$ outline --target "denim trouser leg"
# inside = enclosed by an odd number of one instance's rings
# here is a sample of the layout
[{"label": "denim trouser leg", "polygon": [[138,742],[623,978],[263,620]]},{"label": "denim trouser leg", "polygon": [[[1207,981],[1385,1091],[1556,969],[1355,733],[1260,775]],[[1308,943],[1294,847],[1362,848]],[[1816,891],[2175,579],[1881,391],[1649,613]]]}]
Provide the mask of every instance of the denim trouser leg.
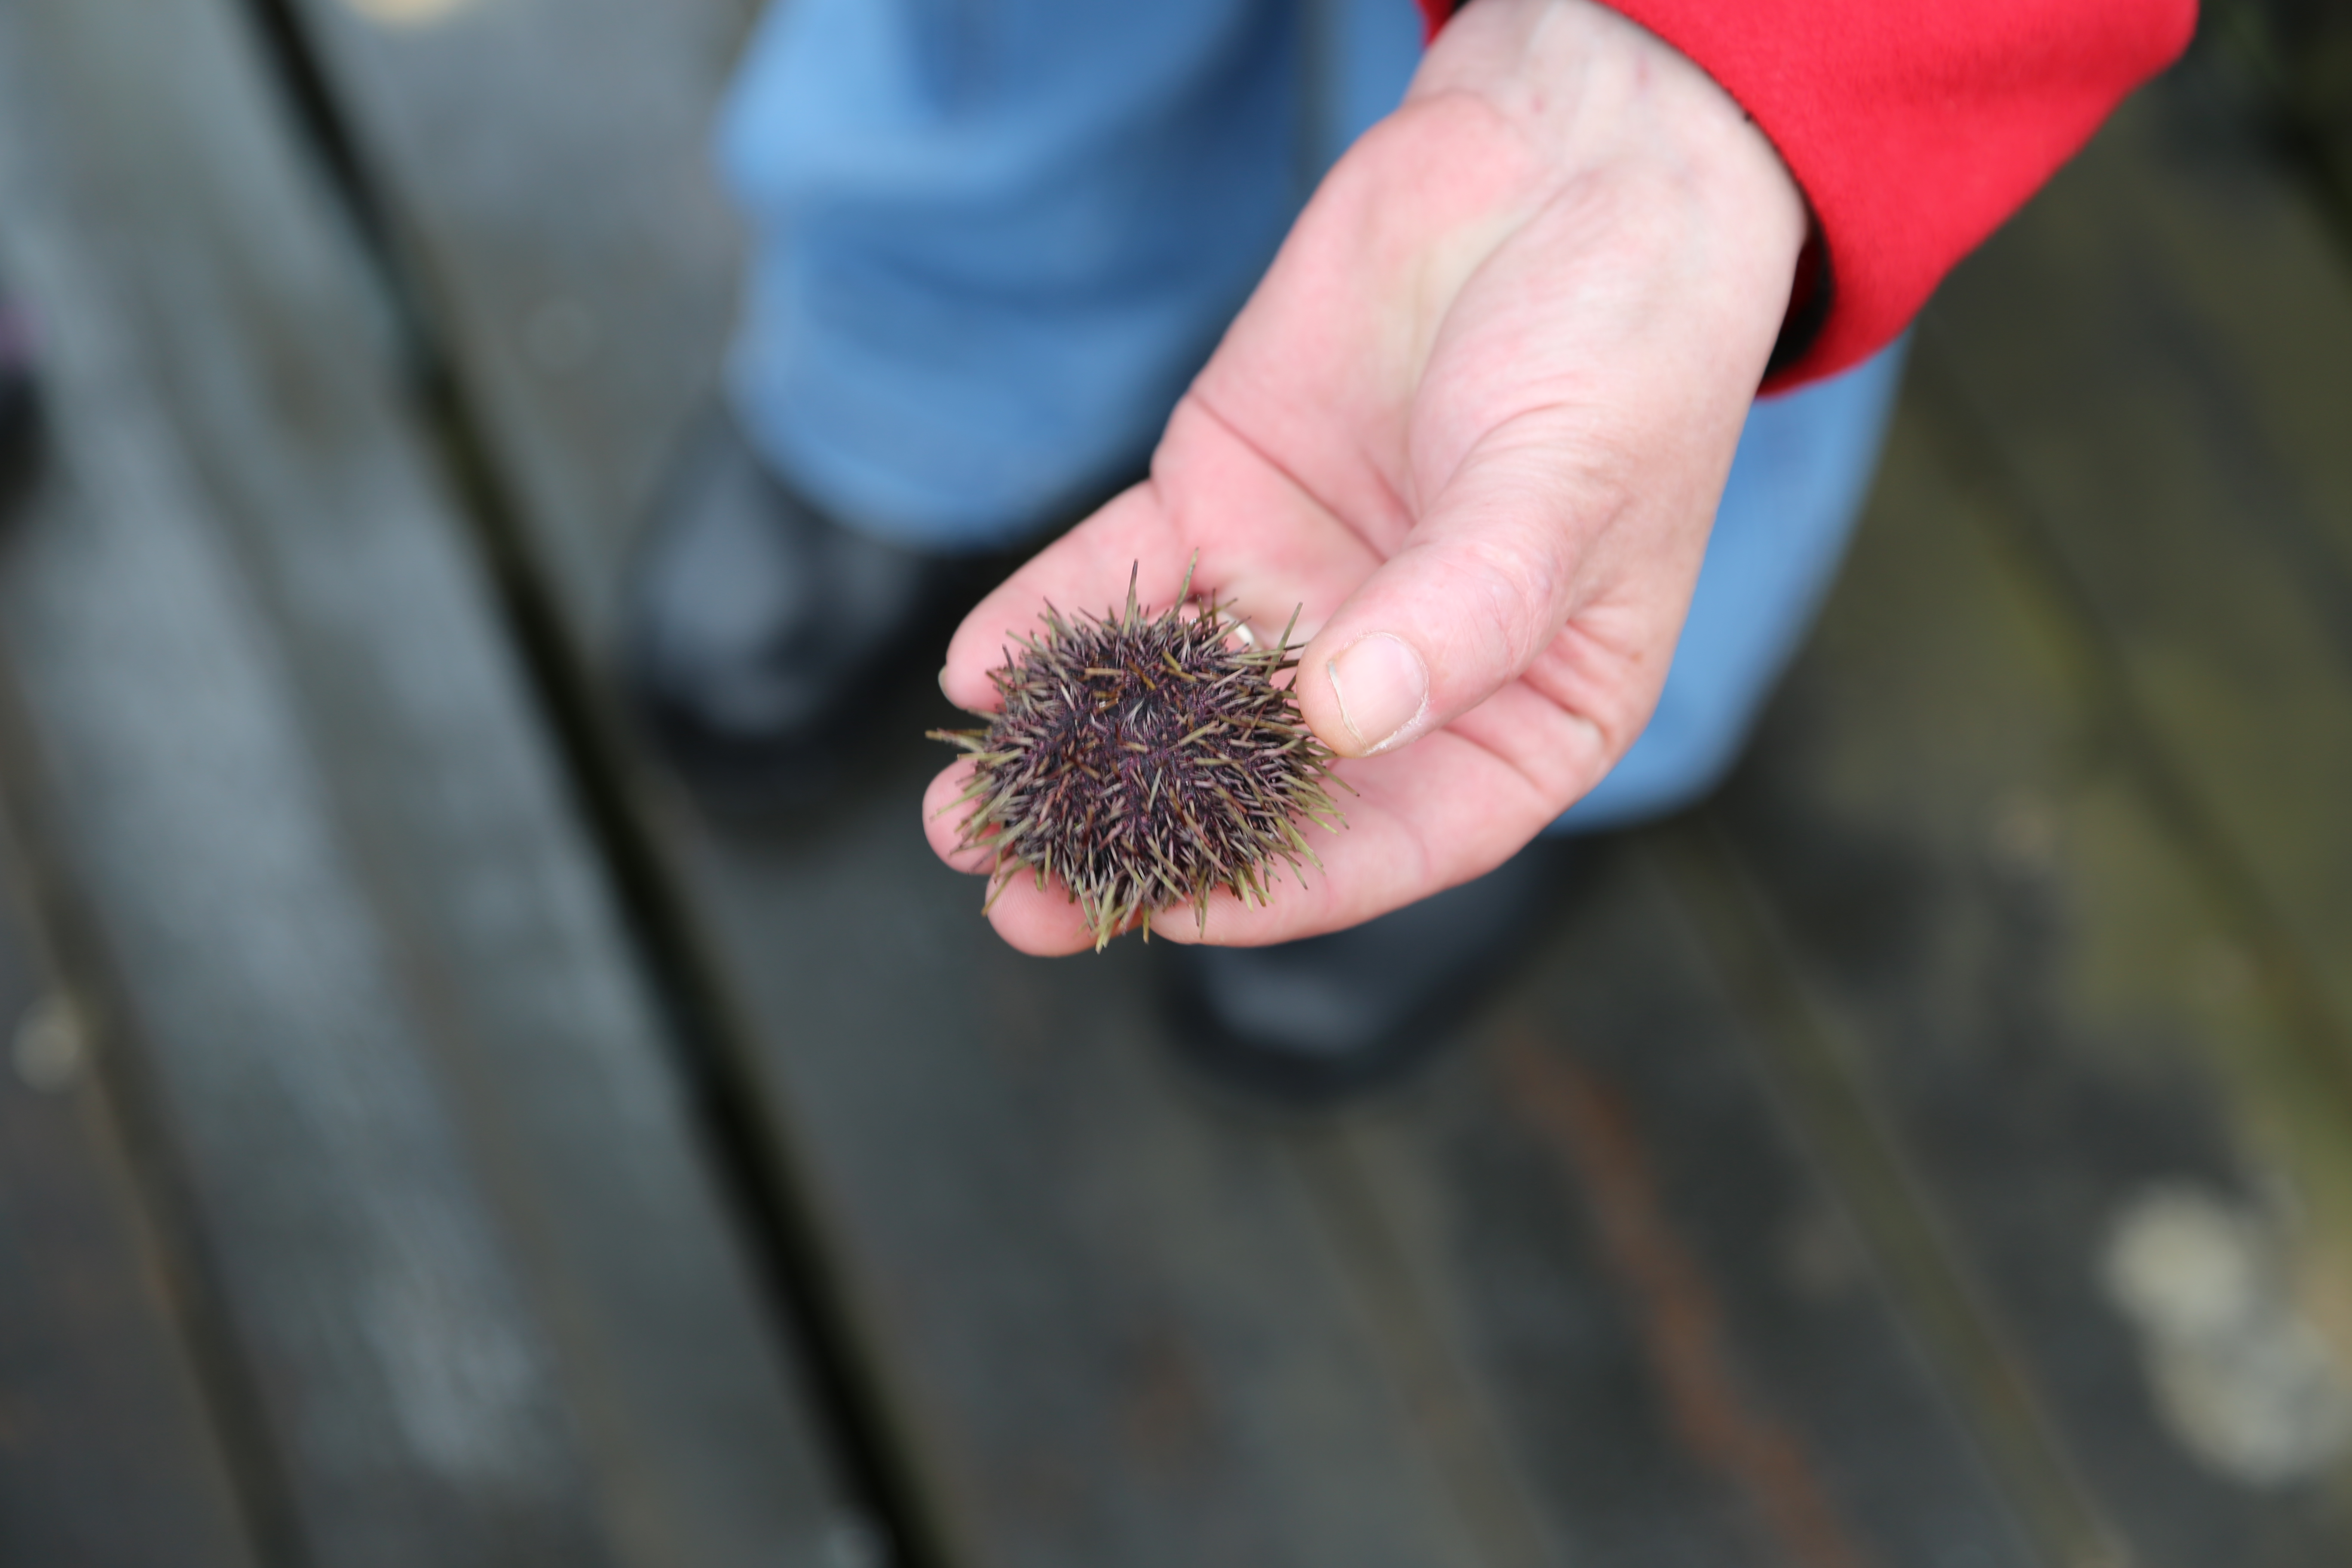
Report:
[{"label": "denim trouser leg", "polygon": [[746,308],[730,368],[734,407],[753,441],[815,501],[863,530],[934,551],[979,550],[1013,542],[1081,494],[1142,459],[1165,414],[1269,259],[1294,209],[1298,29],[1294,6],[1252,0],[1110,5],[1096,0],[790,0],[769,13],[721,113],[721,170],[749,221],[754,247]]},{"label": "denim trouser leg", "polygon": [[1752,405],[1718,510],[1690,611],[1657,710],[1643,734],[1604,781],[1560,818],[1552,831],[1579,832],[1619,826],[1677,810],[1706,794],[1734,763],[1761,705],[1799,645],[1835,574],[1869,488],[1899,382],[1906,342],[1899,342],[1847,373]]},{"label": "denim trouser leg", "polygon": [[[759,29],[721,116],[718,153],[753,241],[747,299],[729,371],[738,419],[769,459],[821,506],[854,527],[922,548],[956,552],[1013,543],[1140,462],[1177,396],[1265,266],[1319,167],[1399,99],[1419,55],[1418,13],[1408,0],[1186,0],[1175,5],[1110,5],[1099,0],[788,0]],[[1683,640],[1654,723],[1615,772],[1557,826],[1560,832],[1609,827],[1673,810],[1703,794],[1727,766],[1832,574],[1873,469],[1901,357],[1893,350],[1843,377],[1756,406],[1743,437]]]}]

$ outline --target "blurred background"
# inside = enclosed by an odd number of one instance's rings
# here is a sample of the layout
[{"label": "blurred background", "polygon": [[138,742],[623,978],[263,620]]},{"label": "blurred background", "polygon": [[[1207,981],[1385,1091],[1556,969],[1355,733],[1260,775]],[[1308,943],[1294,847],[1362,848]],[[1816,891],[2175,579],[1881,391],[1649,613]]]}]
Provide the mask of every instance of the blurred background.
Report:
[{"label": "blurred background", "polygon": [[751,16],[729,0],[12,0],[0,12],[0,1556],[9,1565],[1198,1568],[1202,1564],[1887,1568],[2337,1568],[2352,1560],[2352,8],[2321,0],[2216,0],[2197,46],[1948,283],[1922,321],[1886,463],[1843,584],[1733,784],[1699,811],[1610,841],[1523,965],[1413,1083],[1345,1112],[1290,1117],[1220,1096],[1167,1058],[1151,949],[1046,964],[1003,951],[915,830],[941,703],[921,679],[893,700],[850,788],[785,820],[715,824],[680,796],[622,721],[606,673],[616,584],[666,456],[709,393],[732,306],[737,241],[707,172],[707,121]]}]

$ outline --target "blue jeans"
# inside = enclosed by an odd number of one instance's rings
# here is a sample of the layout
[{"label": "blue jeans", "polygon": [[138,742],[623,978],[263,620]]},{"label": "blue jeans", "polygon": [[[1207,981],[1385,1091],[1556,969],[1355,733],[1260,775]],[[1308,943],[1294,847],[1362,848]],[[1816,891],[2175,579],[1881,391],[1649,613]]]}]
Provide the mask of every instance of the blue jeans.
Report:
[{"label": "blue jeans", "polygon": [[[1316,179],[1353,137],[1397,103],[1420,56],[1420,16],[1410,0],[1189,0],[1161,5],[1086,0],[787,0],[758,29],[720,118],[718,156],[753,240],[746,300],[729,368],[729,394],[749,438],[797,488],[846,525],[922,549],[951,552],[1001,548],[1140,467],[1169,411],[1267,264]],[[1702,795],[1728,766],[1834,572],[1869,481],[1900,370],[1897,350],[1843,376],[1754,407],[1737,456],[1683,640],[1653,724],[1613,773],[1558,825],[1568,831],[1613,826],[1668,812]]]}]

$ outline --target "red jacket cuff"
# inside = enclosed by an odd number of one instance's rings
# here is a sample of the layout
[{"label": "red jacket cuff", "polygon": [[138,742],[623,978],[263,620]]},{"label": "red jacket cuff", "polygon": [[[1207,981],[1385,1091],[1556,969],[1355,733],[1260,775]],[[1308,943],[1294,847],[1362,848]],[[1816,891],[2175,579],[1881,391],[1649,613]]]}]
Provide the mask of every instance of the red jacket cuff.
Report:
[{"label": "red jacket cuff", "polygon": [[[1973,0],[1958,5],[1917,6],[1857,0],[1608,0],[1609,5],[1676,47],[1724,87],[1773,142],[1810,202],[1822,253],[1791,308],[1790,330],[1817,322],[1809,342],[1784,342],[1765,390],[1780,390],[1848,368],[1886,344],[1906,327],[1948,269],[2003,221],[2078,149],[2127,92],[2174,59],[2195,26],[2195,0]],[[1453,0],[1421,0],[1433,33],[1455,8]]]}]

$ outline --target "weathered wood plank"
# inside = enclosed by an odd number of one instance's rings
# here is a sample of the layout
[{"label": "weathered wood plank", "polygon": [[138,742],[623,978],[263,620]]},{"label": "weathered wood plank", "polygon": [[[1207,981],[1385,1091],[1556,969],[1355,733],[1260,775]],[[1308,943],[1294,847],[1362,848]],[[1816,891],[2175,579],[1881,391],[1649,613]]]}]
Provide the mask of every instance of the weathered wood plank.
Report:
[{"label": "weathered wood plank", "polygon": [[173,1306],[173,1297],[96,1070],[95,1019],[64,987],[32,941],[12,843],[0,832],[0,1560],[14,1563],[185,1563],[191,1568],[241,1568],[257,1561]]},{"label": "weathered wood plank", "polygon": [[[522,501],[537,563],[587,651],[608,647],[622,560],[684,422],[714,393],[720,346],[734,312],[741,237],[716,187],[708,143],[712,106],[756,0],[499,0],[457,5],[293,0],[317,47],[404,263],[435,318],[440,346],[461,367],[464,401],[494,438],[503,479]],[[588,440],[546,441],[550,421]]]},{"label": "weathered wood plank", "polygon": [[0,586],[0,617],[72,865],[110,951],[127,1034],[152,1075],[308,1558],[322,1563],[814,1563],[856,1537],[765,1301],[726,1218],[639,972],[572,808],[458,516],[406,424],[398,343],[330,200],[295,149],[239,10],[210,0],[125,7],[32,3],[0,16],[0,244],[44,331],[63,474],[49,505],[26,521]]},{"label": "weathered wood plank", "polygon": [[2352,271],[2296,188],[2189,75],[2142,97],[2003,234],[1955,276],[1929,328],[1925,359],[1979,435],[1970,460],[2012,489],[2019,517],[2114,649],[2119,695],[2157,751],[2179,796],[2174,814],[2209,843],[2207,873],[2235,881],[2236,915],[2275,931],[2274,961],[2290,965],[2352,1060],[2352,844],[2342,825],[2352,785]]},{"label": "weathered wood plank", "polygon": [[[1966,418],[1937,395],[1932,368],[1899,418],[1886,472],[1846,581],[1717,816],[1814,1022],[1790,1053],[1857,1079],[1857,1102],[1884,1115],[2044,1413],[2128,1561],[2158,1568],[2219,1563],[2307,1566],[2352,1555],[2342,1503],[2352,1472],[2352,1362],[2327,1320],[2352,1228],[2352,1106],[2338,1058],[2263,976],[2266,965],[2150,782],[2095,634],[2033,552],[2017,549],[2020,495],[1987,481],[1953,447]],[[1927,345],[1979,331],[1977,309],[2019,309],[2005,296],[1949,304]],[[2046,374],[2065,377],[2065,344],[2050,345]]]},{"label": "weathered wood plank", "polygon": [[1587,866],[1569,920],[1464,1050],[1423,1089],[1341,1131],[1352,1170],[1391,1234],[1506,1438],[1504,1459],[1541,1509],[1552,1562],[2004,1564],[2051,1562],[2028,1540],[1900,1318],[1841,1196],[1824,1182],[1778,1109],[1759,1042],[1646,836]]},{"label": "weathered wood plank", "polygon": [[840,1288],[876,1363],[892,1418],[950,1561],[1004,1564],[1473,1563],[1482,1544],[1438,1473],[1292,1165],[1284,1130],[1193,1103],[1163,1051],[1144,952],[1054,965],[1011,954],[977,918],[974,889],[939,866],[912,826],[934,754],[916,736],[925,714],[908,710],[900,746],[842,803],[767,839],[680,838],[689,881],[724,973],[736,986],[772,1123],[813,1174],[842,1270]]}]

